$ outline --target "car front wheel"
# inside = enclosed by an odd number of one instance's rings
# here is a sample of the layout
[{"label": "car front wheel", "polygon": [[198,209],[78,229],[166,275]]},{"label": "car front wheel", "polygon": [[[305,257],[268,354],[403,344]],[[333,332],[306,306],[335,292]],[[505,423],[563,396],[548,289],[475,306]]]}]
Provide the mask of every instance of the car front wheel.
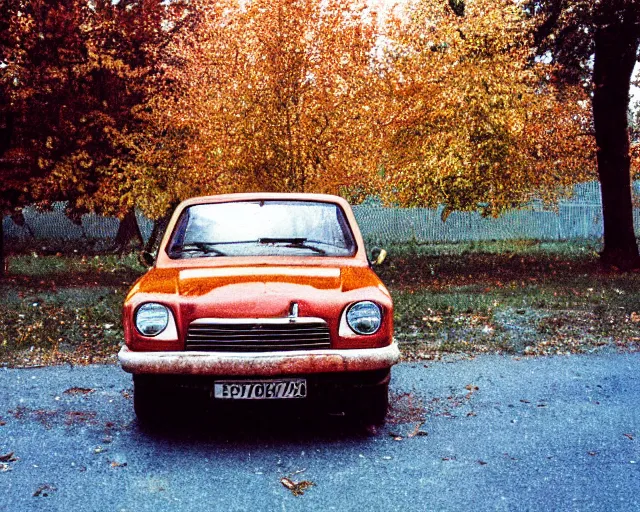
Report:
[{"label": "car front wheel", "polygon": [[133,382],[133,393],[134,411],[140,423],[145,424],[151,423],[159,418],[162,407],[156,390],[142,383],[138,377],[134,375]]},{"label": "car front wheel", "polygon": [[389,400],[388,396],[389,388],[388,384],[373,387],[369,390],[360,398],[358,406],[360,416],[364,422],[374,425],[382,425],[385,421],[389,405]]}]

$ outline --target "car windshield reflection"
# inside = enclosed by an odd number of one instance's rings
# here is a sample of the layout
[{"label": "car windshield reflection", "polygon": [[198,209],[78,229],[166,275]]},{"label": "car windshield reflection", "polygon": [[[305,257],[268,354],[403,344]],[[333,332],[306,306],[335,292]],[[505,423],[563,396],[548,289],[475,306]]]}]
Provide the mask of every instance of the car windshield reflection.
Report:
[{"label": "car windshield reflection", "polygon": [[168,246],[168,254],[172,259],[230,256],[353,256],[356,251],[356,244],[344,213],[338,205],[330,203],[303,201],[262,200],[192,205],[182,212]]}]

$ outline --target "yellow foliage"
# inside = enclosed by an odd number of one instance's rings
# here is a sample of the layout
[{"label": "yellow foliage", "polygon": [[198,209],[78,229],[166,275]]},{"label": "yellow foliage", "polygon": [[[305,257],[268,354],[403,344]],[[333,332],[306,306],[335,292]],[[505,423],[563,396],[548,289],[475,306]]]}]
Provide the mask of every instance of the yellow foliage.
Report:
[{"label": "yellow foliage", "polygon": [[387,200],[403,204],[433,206],[444,203],[451,209],[475,210],[480,206],[484,213],[495,215],[528,199],[532,192],[552,201],[566,186],[595,177],[593,136],[589,134],[591,121],[590,105],[581,88],[559,91],[551,81],[552,66],[533,59],[530,26],[518,2],[511,0],[467,0],[464,16],[457,16],[443,0],[417,0],[396,18],[387,50],[386,78],[389,84],[390,131],[386,186]]},{"label": "yellow foliage", "polygon": [[376,127],[376,76],[371,65],[371,52],[377,37],[376,16],[362,2],[350,0],[253,0],[249,2],[217,2],[201,0],[193,3],[199,23],[187,31],[166,50],[165,78],[168,85],[149,105],[151,112],[145,118],[153,127],[153,132],[138,146],[140,170],[160,186],[170,184],[176,199],[192,195],[254,190],[348,193],[358,184],[358,194],[377,189],[375,181],[381,136]]},{"label": "yellow foliage", "polygon": [[533,59],[530,23],[517,0],[466,0],[463,17],[453,11],[446,0],[415,0],[382,17],[360,0],[195,0],[190,6],[194,20],[162,52],[163,85],[138,115],[150,128],[143,134],[124,134],[123,143],[137,158],[125,168],[131,198],[151,216],[159,216],[177,201],[193,195],[256,190],[340,193],[355,202],[370,194],[381,195],[387,203],[434,206],[445,202],[448,210],[480,208],[491,216],[528,200],[532,192],[551,202],[569,185],[595,177],[590,105],[581,87],[559,90],[552,81],[552,65]]}]

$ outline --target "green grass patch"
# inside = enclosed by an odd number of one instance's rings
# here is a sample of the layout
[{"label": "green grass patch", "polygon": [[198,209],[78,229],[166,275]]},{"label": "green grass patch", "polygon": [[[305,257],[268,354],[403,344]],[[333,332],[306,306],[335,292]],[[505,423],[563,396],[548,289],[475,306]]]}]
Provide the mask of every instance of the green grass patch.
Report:
[{"label": "green grass patch", "polygon": [[34,254],[32,255],[16,255],[9,258],[8,272],[10,277],[29,276],[47,279],[54,278],[58,279],[65,274],[84,274],[100,272],[137,275],[145,271],[139,262],[137,254],[82,256],[67,256],[57,255],[42,256]]},{"label": "green grass patch", "polygon": [[640,274],[611,272],[600,267],[595,248],[563,247],[560,243],[543,249],[537,244],[509,244],[509,252],[490,252],[485,244],[472,250],[446,249],[443,254],[408,252],[403,248],[392,251],[388,263],[379,269],[379,273],[390,289],[395,303],[395,334],[408,357],[433,357],[444,352],[503,352],[517,354],[547,354],[589,352],[603,347],[636,348],[640,339]]},{"label": "green grass patch", "polygon": [[598,252],[602,250],[602,244],[599,240],[586,239],[570,241],[505,240],[447,243],[405,243],[385,245],[369,241],[366,246],[371,247],[377,246],[385,248],[394,257],[420,256],[441,256],[473,254],[527,255],[544,256],[552,257],[557,256],[576,258],[587,256],[597,256]]},{"label": "green grass patch", "polygon": [[[640,274],[609,272],[599,265],[596,246],[587,244],[546,244],[523,242],[463,244],[422,247],[392,247],[387,262],[376,270],[393,294],[395,308],[395,335],[407,359],[435,358],[444,353],[470,354],[488,352],[519,354],[561,354],[610,349],[634,350],[640,347]],[[9,274],[0,284],[0,364],[19,366],[63,363],[113,362],[123,338],[121,323],[121,305],[130,286],[144,272],[135,255],[115,256],[41,256],[17,255],[9,258]]]},{"label": "green grass patch", "polygon": [[58,256],[35,256],[20,255],[9,258],[8,276],[0,282],[0,363],[16,366],[63,363],[82,364],[97,362],[115,361],[115,356],[123,340],[121,309],[126,294],[131,285],[145,270],[139,264],[135,255],[78,257]]}]

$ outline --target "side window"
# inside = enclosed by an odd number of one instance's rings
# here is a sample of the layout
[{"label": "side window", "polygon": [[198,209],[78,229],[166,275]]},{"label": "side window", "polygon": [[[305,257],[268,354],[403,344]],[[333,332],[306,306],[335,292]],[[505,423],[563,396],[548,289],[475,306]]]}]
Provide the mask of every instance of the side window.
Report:
[{"label": "side window", "polygon": [[189,208],[186,208],[182,213],[174,229],[174,232],[171,239],[172,240],[171,247],[168,247],[168,252],[172,252],[174,246],[178,246],[184,244],[185,236],[190,219]]},{"label": "side window", "polygon": [[342,209],[338,206],[335,207],[336,212],[337,222],[339,226],[342,233],[342,242],[343,246],[347,248],[350,252],[354,252],[356,244],[350,227]]}]

